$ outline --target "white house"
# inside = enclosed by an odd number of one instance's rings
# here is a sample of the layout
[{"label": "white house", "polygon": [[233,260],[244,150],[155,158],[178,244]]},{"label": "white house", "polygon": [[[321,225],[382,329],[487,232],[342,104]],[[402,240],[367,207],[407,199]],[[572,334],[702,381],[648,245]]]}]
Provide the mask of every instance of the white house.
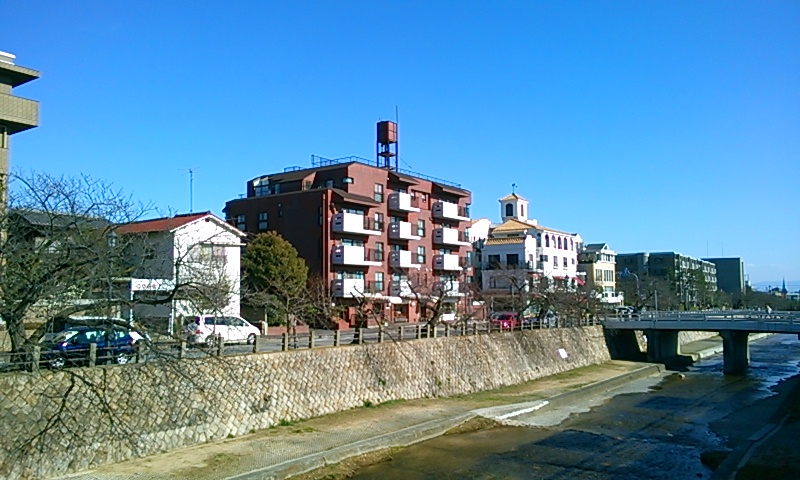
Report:
[{"label": "white house", "polygon": [[[209,212],[205,212],[133,222],[119,226],[116,231],[121,236],[120,247],[125,248],[124,257],[132,269],[129,291],[134,309],[126,313],[135,319],[165,326],[166,332],[173,333],[178,316],[211,313],[227,315],[239,315],[240,305],[240,256],[244,233]],[[159,303],[158,301],[174,291],[176,296],[171,302]]]},{"label": "white house", "polygon": [[500,200],[502,223],[491,228],[486,239],[480,242],[481,274],[483,289],[508,288],[508,279],[511,271],[517,276],[531,274],[535,274],[555,279],[566,279],[582,285],[583,281],[577,274],[578,254],[582,240],[580,235],[542,226],[534,219],[528,219],[529,209],[528,201],[514,192]]}]

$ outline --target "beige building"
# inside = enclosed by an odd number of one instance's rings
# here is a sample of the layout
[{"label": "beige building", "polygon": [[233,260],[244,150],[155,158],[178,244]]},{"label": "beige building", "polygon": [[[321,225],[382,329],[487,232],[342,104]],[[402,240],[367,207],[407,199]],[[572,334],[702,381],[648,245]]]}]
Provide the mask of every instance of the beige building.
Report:
[{"label": "beige building", "polygon": [[30,69],[15,65],[15,55],[0,51],[0,193],[5,199],[5,186],[7,182],[6,177],[9,171],[10,151],[10,137],[15,134],[38,126],[38,102],[12,95],[12,89],[39,77],[39,72]]},{"label": "beige building", "polygon": [[601,302],[611,307],[624,304],[624,295],[616,290],[616,252],[609,248],[607,244],[586,244],[578,256],[578,271],[584,274],[586,283],[591,287],[596,288],[601,296]]}]

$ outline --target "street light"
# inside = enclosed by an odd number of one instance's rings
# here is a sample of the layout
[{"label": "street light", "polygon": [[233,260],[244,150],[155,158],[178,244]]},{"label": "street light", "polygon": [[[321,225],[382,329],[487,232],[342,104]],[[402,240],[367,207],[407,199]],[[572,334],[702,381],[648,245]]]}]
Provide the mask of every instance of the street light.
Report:
[{"label": "street light", "polygon": [[630,272],[626,267],[620,275],[621,278],[627,278],[631,276],[635,277],[636,281],[636,305],[639,309],[640,295],[640,281],[638,276],[636,273]]}]

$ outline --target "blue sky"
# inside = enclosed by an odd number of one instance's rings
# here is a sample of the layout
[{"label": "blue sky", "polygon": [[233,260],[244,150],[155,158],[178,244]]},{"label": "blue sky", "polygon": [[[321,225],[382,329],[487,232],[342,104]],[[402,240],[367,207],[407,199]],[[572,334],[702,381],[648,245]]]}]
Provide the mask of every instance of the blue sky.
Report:
[{"label": "blue sky", "polygon": [[742,256],[752,282],[800,279],[800,187],[800,3],[788,1],[441,2],[95,1],[0,1],[0,49],[17,55],[17,64],[42,71],[42,78],[15,90],[15,94],[41,101],[41,126],[12,138],[12,169],[101,178],[164,210],[189,211],[188,169],[194,169],[194,210],[220,213],[226,201],[244,193],[247,179],[295,165],[309,166],[310,155],[374,157],[375,121],[392,118],[399,107],[401,167],[456,181],[473,192],[473,217],[499,218],[498,200],[517,183],[517,192],[530,200],[532,213],[544,225],[580,233],[587,242],[606,242],[619,252],[674,250],[692,256]]}]

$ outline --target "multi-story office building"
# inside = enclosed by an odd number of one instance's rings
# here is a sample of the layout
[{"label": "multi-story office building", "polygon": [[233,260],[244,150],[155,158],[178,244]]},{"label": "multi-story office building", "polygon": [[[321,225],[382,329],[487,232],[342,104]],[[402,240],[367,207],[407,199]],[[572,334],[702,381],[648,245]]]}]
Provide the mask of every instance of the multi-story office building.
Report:
[{"label": "multi-story office building", "polygon": [[601,302],[609,306],[614,306],[621,305],[624,301],[623,293],[616,290],[616,252],[610,248],[607,244],[586,244],[578,255],[578,270],[584,274],[587,285],[597,289],[601,292]]},{"label": "multi-story office building", "polygon": [[[437,292],[456,308],[464,297],[471,270],[469,258],[471,247],[468,237],[470,192],[452,182],[398,169],[356,157],[349,157],[332,160],[313,156],[311,168],[290,167],[281,172],[258,177],[247,182],[247,198],[228,201],[225,210],[228,221],[245,232],[255,233],[273,230],[291,242],[308,265],[311,274],[320,276],[327,281],[337,302],[348,307],[348,319],[355,322],[356,306],[366,298],[381,308],[375,310],[383,321],[417,321],[429,314],[418,300],[418,296]],[[385,157],[385,152],[379,137],[379,157]]]},{"label": "multi-story office building", "polygon": [[746,282],[745,278],[744,263],[740,257],[728,257],[726,258],[705,258],[704,260],[713,263],[716,267],[716,271],[717,285],[719,289],[733,295],[741,295],[745,290]]},{"label": "multi-story office building", "polygon": [[12,89],[39,77],[39,72],[31,69],[15,65],[14,61],[16,57],[10,53],[0,52],[0,194],[5,204],[7,176],[9,171],[10,151],[10,136],[38,126],[38,102],[12,95]]},{"label": "multi-story office building", "polygon": [[642,252],[638,253],[617,254],[616,263],[616,272],[618,276],[628,273],[636,274],[641,281],[645,276],[662,277],[669,281],[672,289],[685,306],[697,305],[702,301],[699,297],[700,291],[713,292],[717,290],[717,280],[716,267],[714,263],[673,252]]}]

